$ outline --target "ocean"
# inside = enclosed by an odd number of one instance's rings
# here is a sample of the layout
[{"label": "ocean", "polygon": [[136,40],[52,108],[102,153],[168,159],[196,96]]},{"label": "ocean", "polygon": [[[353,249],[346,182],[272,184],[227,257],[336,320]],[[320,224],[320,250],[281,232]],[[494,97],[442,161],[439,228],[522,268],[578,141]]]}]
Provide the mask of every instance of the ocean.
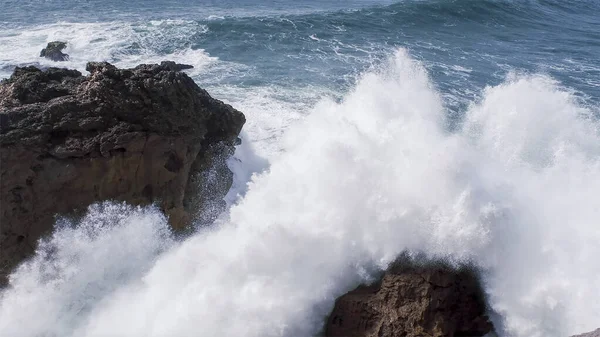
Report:
[{"label": "ocean", "polygon": [[99,336],[317,336],[336,298],[363,282],[370,282],[400,253],[420,254],[459,265],[467,263],[479,268],[492,317],[501,337],[565,337],[600,327],[600,197],[600,1],[590,0],[368,0],[244,0],[198,1],[0,0],[0,79],[9,77],[16,65],[56,66],[38,55],[49,41],[67,41],[70,60],[59,65],[85,71],[85,62],[106,60],[120,67],[171,60],[195,66],[187,73],[213,96],[244,112],[247,119],[235,156],[229,162],[236,179],[227,199],[229,208],[212,227],[201,227],[184,239],[172,233],[163,214],[155,208],[135,208],[111,202],[93,206],[77,226],[60,226],[41,242],[36,255],[11,275],[11,286],[0,293],[0,337]]}]

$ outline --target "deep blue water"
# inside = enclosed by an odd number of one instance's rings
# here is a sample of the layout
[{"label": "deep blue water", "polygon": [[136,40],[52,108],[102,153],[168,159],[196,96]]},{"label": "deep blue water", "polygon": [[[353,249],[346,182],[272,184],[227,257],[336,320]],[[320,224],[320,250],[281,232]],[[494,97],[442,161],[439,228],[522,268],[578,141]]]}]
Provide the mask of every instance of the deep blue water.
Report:
[{"label": "deep blue water", "polygon": [[[257,1],[226,0],[222,1],[2,1],[0,15],[0,42],[12,49],[9,55],[0,49],[0,76],[6,77],[19,61],[34,62],[37,55],[31,55],[51,39],[63,39],[78,44],[75,53],[80,60],[102,58],[115,63],[137,54],[141,63],[146,55],[167,58],[182,51],[203,49],[210,56],[230,65],[197,75],[197,80],[204,86],[230,85],[247,87],[260,86],[279,86],[293,91],[313,87],[340,93],[352,86],[356,75],[379,63],[399,47],[406,47],[412,56],[424,62],[435,82],[444,94],[450,113],[459,113],[487,85],[494,85],[503,81],[509,72],[549,74],[590,102],[598,102],[600,95],[600,2],[592,0],[574,1],[440,0],[370,1],[361,0],[347,1]],[[113,43],[101,43],[124,31],[128,33]],[[84,36],[74,36],[85,23],[89,25]],[[102,48],[103,55],[98,55],[96,48]],[[60,22],[62,30],[52,26]]]}]

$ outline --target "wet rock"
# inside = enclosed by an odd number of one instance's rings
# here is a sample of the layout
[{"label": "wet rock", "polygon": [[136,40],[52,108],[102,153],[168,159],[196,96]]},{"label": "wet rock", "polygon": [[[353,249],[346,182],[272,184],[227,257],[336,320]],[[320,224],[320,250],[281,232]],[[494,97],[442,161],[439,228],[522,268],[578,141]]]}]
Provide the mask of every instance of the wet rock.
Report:
[{"label": "wet rock", "polygon": [[493,327],[485,313],[486,306],[478,280],[474,273],[468,270],[456,271],[449,268],[437,266],[412,266],[404,264],[398,264],[388,270],[377,284],[366,286],[361,286],[339,298],[326,324],[325,337],[388,337],[403,336],[407,337],[482,336],[492,331]]},{"label": "wet rock", "polygon": [[16,68],[12,76],[0,84],[0,225],[0,280],[4,278],[18,263],[31,254],[39,238],[52,230],[55,214],[75,214],[96,201],[115,200],[141,205],[156,203],[167,213],[174,228],[184,228],[196,214],[203,214],[207,222],[224,208],[224,197],[232,183],[232,174],[225,163],[232,153],[245,119],[243,114],[230,106],[213,98],[187,75],[164,65],[146,64],[130,69],[119,69],[107,62],[93,62],[87,65],[88,77],[75,70],[52,68],[43,71],[33,67]]},{"label": "wet rock", "polygon": [[190,69],[194,68],[192,65],[176,63],[173,61],[163,61],[162,63],[161,61],[161,66],[166,69],[174,71],[178,71]]},{"label": "wet rock", "polygon": [[69,60],[69,55],[62,52],[62,50],[66,48],[66,42],[57,41],[53,41],[48,43],[47,47],[43,49],[40,53],[40,57],[44,57],[53,61],[65,61]]}]

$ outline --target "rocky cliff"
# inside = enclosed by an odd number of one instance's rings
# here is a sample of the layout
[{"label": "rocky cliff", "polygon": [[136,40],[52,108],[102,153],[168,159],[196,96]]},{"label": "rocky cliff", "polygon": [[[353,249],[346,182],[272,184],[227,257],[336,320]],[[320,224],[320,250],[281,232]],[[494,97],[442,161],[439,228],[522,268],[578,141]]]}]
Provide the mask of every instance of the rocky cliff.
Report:
[{"label": "rocky cliff", "polygon": [[141,205],[156,202],[169,216],[173,226],[179,228],[188,224],[193,213],[202,212],[208,216],[216,214],[223,206],[222,199],[231,185],[232,175],[224,162],[232,153],[245,119],[242,113],[213,98],[184,73],[176,71],[185,68],[171,62],[160,65],[141,65],[132,69],[118,69],[107,62],[87,64],[88,77],[75,70],[52,68],[43,71],[33,67],[17,68],[12,76],[0,84],[0,284],[15,265],[32,252],[39,237],[52,229],[55,214],[72,214],[97,201],[113,199]]},{"label": "rocky cliff", "polygon": [[333,310],[328,319],[325,330],[326,337],[428,337],[483,336],[494,329],[485,314],[486,308],[479,282],[474,273],[467,270],[457,271],[441,266],[419,266],[399,263],[387,271],[378,283],[368,286],[361,286],[337,299]]}]

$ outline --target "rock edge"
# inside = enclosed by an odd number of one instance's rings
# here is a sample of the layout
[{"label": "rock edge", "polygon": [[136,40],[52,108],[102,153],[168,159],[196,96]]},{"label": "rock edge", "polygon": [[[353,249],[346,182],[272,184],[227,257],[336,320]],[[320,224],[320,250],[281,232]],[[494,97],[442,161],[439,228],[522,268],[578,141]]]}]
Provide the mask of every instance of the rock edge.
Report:
[{"label": "rock edge", "polygon": [[34,67],[16,68],[12,76],[0,83],[0,282],[21,261],[32,254],[40,237],[52,229],[56,214],[77,214],[93,203],[108,200],[124,201],[136,205],[156,204],[167,213],[174,228],[182,228],[188,225],[195,214],[201,213],[207,221],[225,207],[223,198],[231,186],[232,175],[225,162],[232,153],[245,119],[243,114],[230,106],[213,98],[184,73],[176,70],[182,66],[170,61],[161,65],[143,64],[131,69],[119,69],[106,62],[92,62],[87,65],[88,77],[76,70],[49,68],[43,71]]}]

